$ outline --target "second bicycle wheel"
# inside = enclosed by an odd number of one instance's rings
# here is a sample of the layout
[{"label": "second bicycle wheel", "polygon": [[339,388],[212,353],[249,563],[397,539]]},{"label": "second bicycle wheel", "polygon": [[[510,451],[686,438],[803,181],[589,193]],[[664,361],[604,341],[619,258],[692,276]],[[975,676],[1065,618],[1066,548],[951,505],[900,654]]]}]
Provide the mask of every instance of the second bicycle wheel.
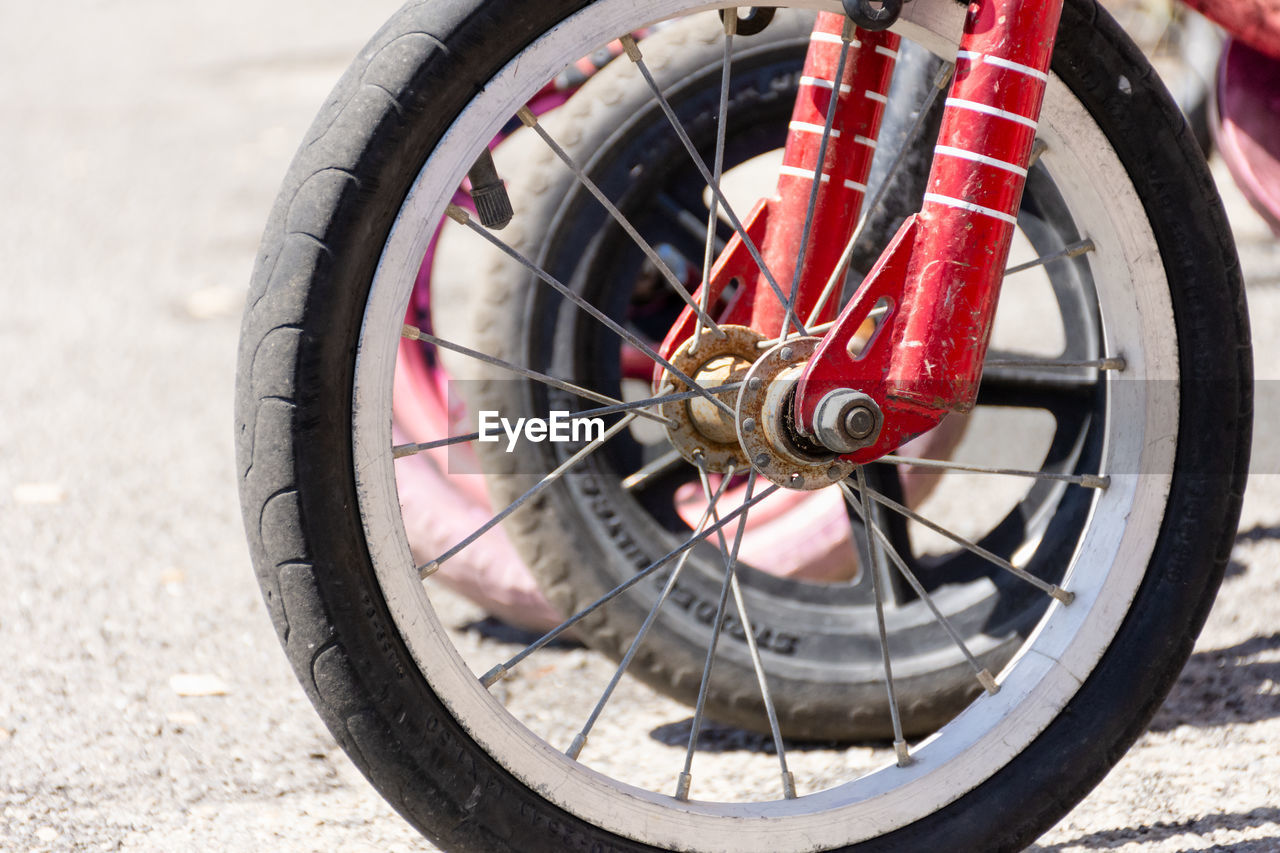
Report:
[{"label": "second bicycle wheel", "polygon": [[[901,744],[799,749],[770,724],[767,697],[797,690],[777,649],[760,642],[761,666],[752,663],[746,622],[775,620],[786,606],[823,608],[857,577],[797,582],[753,565],[734,572],[735,521],[760,517],[785,491],[736,476],[686,482],[648,499],[623,485],[664,452],[638,425],[629,363],[662,336],[665,292],[640,241],[678,270],[679,235],[645,216],[687,152],[649,133],[652,108],[640,103],[614,119],[647,147],[639,171],[611,143],[578,150],[573,122],[542,128],[584,175],[594,175],[639,239],[632,249],[597,210],[574,188],[525,254],[448,202],[491,140],[570,62],[626,34],[652,32],[618,68],[642,86],[647,42],[659,57],[668,22],[705,8],[674,0],[523,3],[410,4],[378,35],[336,92],[291,171],[264,242],[241,344],[238,447],[246,523],[265,596],[296,671],[331,730],[387,799],[448,850],[747,850],[918,849],[942,839],[954,849],[1012,849],[1026,844],[1089,790],[1138,734],[1183,665],[1225,565],[1243,486],[1249,435],[1248,333],[1237,266],[1204,163],[1141,57],[1093,3],[1068,2],[1039,129],[1043,144],[1019,220],[1029,267],[1007,281],[981,405],[958,448],[931,462],[952,468],[928,500],[894,499],[895,470],[856,483],[885,509],[878,519],[904,560],[887,571],[921,583],[886,606],[903,616],[888,642],[918,627],[975,647],[987,628],[1008,650],[982,660],[995,679],[931,736]],[[391,437],[394,361],[402,336],[426,344],[450,366],[474,361],[512,373],[508,419],[601,409],[603,436],[533,444],[486,478],[519,499],[426,563],[413,560],[400,514],[395,459],[474,438],[474,419],[450,435]],[[433,571],[505,520],[533,565],[540,538],[618,583],[595,600],[578,588],[600,581],[574,574],[564,626],[527,646],[484,642],[458,630]],[[712,625],[737,612],[745,650],[694,620],[685,640],[673,624],[663,645],[704,664],[662,692],[695,697],[694,715],[629,679],[603,655],[550,647],[555,635],[579,625],[595,644],[608,645],[592,614],[607,608],[624,655],[635,637],[635,613],[657,612],[653,579],[675,572],[684,550],[690,576],[718,579]],[[446,216],[474,247],[496,247],[537,274],[506,290],[486,290],[484,337],[456,327],[443,303],[416,326],[402,322],[429,243]],[[769,738],[699,738],[712,674],[733,666],[755,679]],[[949,3],[913,0],[900,30],[950,60],[964,11]],[[984,457],[1033,429],[1021,411],[1036,411],[1043,437],[1023,461]],[[886,697],[922,674],[906,665],[880,672]],[[1019,474],[986,474],[981,488],[955,467],[1022,468]],[[683,103],[679,83],[649,89],[655,105]],[[870,608],[856,604],[829,617],[857,622]],[[461,264],[454,293],[477,297]],[[851,717],[870,695],[849,687]],[[954,640],[935,649],[970,663]],[[459,369],[459,383],[494,382]]]},{"label": "second bicycle wheel", "polygon": [[[880,660],[871,578],[858,564],[862,529],[832,489],[817,494],[777,495],[748,518],[740,548],[740,583],[783,736],[809,739],[889,738],[892,732]],[[695,468],[673,450],[663,434],[639,423],[582,466],[593,476],[588,485],[571,476],[559,497],[522,512],[506,529],[560,612],[575,613],[684,540],[705,504]],[[649,89],[624,63],[603,70],[543,124],[585,168],[647,242],[695,288],[702,269],[708,208],[698,176]],[[684,305],[619,224],[607,219],[585,185],[529,130],[498,150],[519,216],[503,240],[656,348]],[[558,295],[503,252],[492,248],[478,280],[474,339],[485,351],[617,396],[648,397],[652,370],[644,354],[581,311],[564,312]],[[996,354],[978,417],[983,426],[970,442],[988,463],[1012,460],[1053,474],[1096,470],[1103,398],[1088,370],[1058,370],[1052,383],[998,364],[1011,354]],[[727,103],[726,183],[740,196],[773,188],[814,16],[781,13],[761,35],[738,40]],[[1007,661],[1042,615],[1048,600],[1033,587],[958,547],[916,554],[904,518],[879,519],[973,654],[994,672]],[[963,708],[981,688],[962,652],[897,572],[884,579],[898,700],[908,734],[927,735]],[[1061,579],[1057,550],[1080,535],[1089,496],[1062,483],[1027,481],[998,500],[966,506],[965,530],[981,547],[1050,581]],[[627,672],[694,705],[723,573],[717,548],[695,549]],[[1099,345],[1096,296],[1084,262],[1065,260],[1010,281],[1018,289],[1005,313],[1035,316],[1014,339],[1002,321],[996,344],[1031,341],[1037,359],[1086,361]],[[646,61],[698,150],[709,163],[714,155],[723,32],[714,19],[696,16],[663,29],[644,41]],[[731,611],[705,701],[709,717],[767,732],[769,724],[741,619]],[[494,367],[485,381],[458,385],[473,408],[528,418],[595,405],[522,381]],[[1045,256],[1082,239],[1044,169],[1034,170],[1021,217],[1026,249]],[[576,628],[594,647],[620,660],[668,582],[661,572],[634,593]],[[494,443],[480,445],[496,506],[506,506],[533,483],[520,472],[549,472],[567,457],[556,445],[520,442],[513,453]],[[880,487],[915,509],[921,472],[907,472],[907,489],[890,465],[871,473]],[[935,512],[955,487],[980,488],[980,475],[958,475],[934,503]],[[1029,409],[1043,417],[1025,437]],[[917,208],[925,179],[920,175],[910,205]],[[733,231],[723,220],[716,231],[719,244]]]}]

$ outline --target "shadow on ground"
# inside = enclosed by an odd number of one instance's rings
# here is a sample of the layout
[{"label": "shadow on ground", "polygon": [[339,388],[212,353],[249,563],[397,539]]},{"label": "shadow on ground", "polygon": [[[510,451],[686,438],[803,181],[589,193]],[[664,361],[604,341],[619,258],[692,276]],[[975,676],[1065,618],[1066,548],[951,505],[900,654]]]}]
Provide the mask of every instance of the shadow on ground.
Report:
[{"label": "shadow on ground", "polygon": [[1280,683],[1280,655],[1266,655],[1271,659],[1260,661],[1255,658],[1280,649],[1280,633],[1255,638],[1224,649],[1203,651],[1192,655],[1165,703],[1152,721],[1150,730],[1158,732],[1168,731],[1183,725],[1210,727],[1242,722],[1255,722],[1280,716],[1280,691],[1274,686]]},{"label": "shadow on ground", "polygon": [[[695,751],[706,753],[724,753],[742,751],[770,754],[776,753],[775,745],[769,733],[753,732],[704,720],[701,727]],[[692,717],[655,727],[650,733],[651,738],[667,746],[687,747],[694,719]],[[783,745],[787,753],[838,748],[839,744],[829,741],[795,741],[784,738]],[[889,742],[864,742],[862,746],[889,748]]]},{"label": "shadow on ground", "polygon": [[[1057,853],[1075,848],[1102,850],[1118,848],[1129,844],[1155,843],[1184,834],[1207,835],[1221,829],[1238,830],[1280,822],[1280,808],[1262,807],[1242,813],[1228,813],[1211,815],[1187,821],[1165,822],[1126,828],[1101,830],[1052,845],[1033,845],[1026,853]],[[1257,851],[1274,851],[1280,848],[1280,834],[1266,839],[1256,839],[1225,847],[1214,847],[1215,851],[1232,851],[1236,853],[1253,853]]]}]

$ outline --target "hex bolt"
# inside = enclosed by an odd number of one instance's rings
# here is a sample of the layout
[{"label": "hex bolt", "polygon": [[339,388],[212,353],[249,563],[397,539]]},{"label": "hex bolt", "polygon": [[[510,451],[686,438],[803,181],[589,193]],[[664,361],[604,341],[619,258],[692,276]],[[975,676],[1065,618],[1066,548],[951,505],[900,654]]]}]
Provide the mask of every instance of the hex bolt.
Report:
[{"label": "hex bolt", "polygon": [[835,482],[844,478],[845,473],[842,467],[837,465],[832,465],[827,470],[827,478]]},{"label": "hex bolt", "polygon": [[766,453],[759,453],[754,460],[754,464],[759,468],[765,468],[769,466],[770,462],[770,456]]},{"label": "hex bolt", "polygon": [[757,376],[755,377],[751,377],[747,382],[747,390],[754,392],[758,391],[763,386],[763,380]]},{"label": "hex bolt", "polygon": [[835,389],[826,394],[819,402],[814,412],[813,425],[815,436],[822,445],[830,450],[840,454],[850,453],[872,445],[879,436],[883,423],[883,416],[876,401],[866,394],[852,389]]},{"label": "hex bolt", "polygon": [[876,416],[866,405],[856,405],[849,408],[844,417],[844,426],[847,433],[856,440],[866,439],[876,427]]},{"label": "hex bolt", "polygon": [[786,362],[790,362],[794,355],[793,347],[785,346],[779,350],[779,357]]},{"label": "hex bolt", "polygon": [[742,433],[749,434],[754,432],[756,428],[756,421],[752,418],[747,418],[742,421],[741,425]]}]

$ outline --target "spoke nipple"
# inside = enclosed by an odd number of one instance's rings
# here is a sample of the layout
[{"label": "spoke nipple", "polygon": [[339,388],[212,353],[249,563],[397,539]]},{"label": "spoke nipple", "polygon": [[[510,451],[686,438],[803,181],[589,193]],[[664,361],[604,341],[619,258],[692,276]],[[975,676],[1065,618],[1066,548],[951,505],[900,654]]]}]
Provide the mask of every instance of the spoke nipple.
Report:
[{"label": "spoke nipple", "polygon": [[1050,595],[1064,605],[1069,605],[1074,601],[1075,597],[1074,593],[1067,591],[1056,585],[1050,588]]},{"label": "spoke nipple", "polygon": [[978,680],[989,695],[994,695],[998,693],[1000,688],[992,674],[987,669],[983,669],[976,674]]},{"label": "spoke nipple", "polygon": [[413,326],[408,324],[403,324],[401,336],[411,340],[420,340],[420,330]]},{"label": "spoke nipple", "polygon": [[737,7],[731,6],[722,11],[721,14],[725,35],[732,36],[737,34],[737,28],[738,20]]},{"label": "spoke nipple", "polygon": [[827,470],[827,478],[833,481],[838,481],[844,478],[845,473],[842,467],[838,465],[832,465]]},{"label": "spoke nipple", "polygon": [[752,377],[747,381],[747,387],[748,391],[755,392],[760,390],[763,384],[762,378],[758,376]]},{"label": "spoke nipple", "polygon": [[754,460],[754,464],[759,468],[767,468],[771,462],[769,455],[766,453],[759,453]]},{"label": "spoke nipple", "polygon": [[480,680],[482,685],[487,688],[491,686],[506,676],[508,672],[507,668],[503,665],[499,664],[482,676]]},{"label": "spoke nipple", "polygon": [[570,747],[566,752],[567,756],[572,759],[577,760],[587,740],[587,734],[579,732],[575,737]]},{"label": "spoke nipple", "polygon": [[945,63],[939,68],[934,80],[934,85],[937,89],[942,90],[946,89],[949,83],[955,67],[954,63]]},{"label": "spoke nipple", "polygon": [[678,777],[677,790],[675,796],[677,800],[687,801],[691,783],[691,775],[686,772],[681,772]]},{"label": "spoke nipple", "polygon": [[1109,476],[1088,475],[1082,475],[1081,484],[1090,488],[1104,489],[1108,488],[1110,484],[1110,480]]},{"label": "spoke nipple", "polygon": [[621,36],[620,41],[629,59],[634,62],[638,63],[642,61],[642,55],[633,37],[629,34]]},{"label": "spoke nipple", "polygon": [[470,223],[470,213],[465,209],[455,204],[449,204],[446,209],[446,215],[459,224],[466,225]]},{"label": "spoke nipple", "polygon": [[440,570],[441,564],[439,560],[433,560],[420,568],[419,573],[420,579],[425,579]]},{"label": "spoke nipple", "polygon": [[747,418],[742,421],[741,428],[744,434],[749,434],[754,432],[756,428],[756,421],[752,418]]},{"label": "spoke nipple", "polygon": [[1127,361],[1122,357],[1112,357],[1104,359],[1100,365],[1100,369],[1104,370],[1123,371],[1127,368]]},{"label": "spoke nipple", "polygon": [[797,797],[793,774],[789,771],[783,771],[781,776],[783,792],[786,799],[794,799]]},{"label": "spoke nipple", "polygon": [[1042,155],[1047,151],[1049,146],[1045,140],[1037,136],[1034,141],[1028,165],[1036,163]]},{"label": "spoke nipple", "polygon": [[914,760],[909,753],[906,742],[902,740],[894,741],[894,748],[897,758],[897,766],[902,767],[907,767],[914,763]]},{"label": "spoke nipple", "polygon": [[538,124],[537,119],[534,113],[526,106],[522,106],[517,112],[517,116],[524,126],[532,128]]},{"label": "spoke nipple", "polygon": [[794,351],[792,347],[786,346],[779,349],[779,357],[784,361],[789,362],[793,359]]}]

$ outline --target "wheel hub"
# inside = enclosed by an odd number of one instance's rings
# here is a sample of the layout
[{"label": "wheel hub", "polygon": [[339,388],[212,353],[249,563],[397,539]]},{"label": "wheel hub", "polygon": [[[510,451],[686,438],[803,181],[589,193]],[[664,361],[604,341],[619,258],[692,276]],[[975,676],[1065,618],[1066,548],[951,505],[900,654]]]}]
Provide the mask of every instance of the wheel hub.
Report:
[{"label": "wheel hub", "polygon": [[852,473],[854,465],[839,458],[816,442],[800,434],[794,427],[793,407],[796,382],[820,341],[816,336],[786,340],[771,349],[752,364],[738,398],[737,411],[737,435],[742,449],[754,468],[774,483],[794,490],[815,490],[844,479]]},{"label": "wheel hub", "polygon": [[[701,396],[662,404],[661,413],[675,423],[666,430],[671,444],[686,460],[712,471],[744,470],[748,464],[746,455],[739,442],[736,418]],[[764,338],[761,334],[746,326],[722,325],[723,337],[707,330],[685,342],[669,359],[673,365],[705,389],[744,380],[748,371],[761,352],[759,345]],[[689,384],[665,370],[659,385],[662,393],[679,393],[689,390]],[[734,398],[732,394],[717,395],[732,409]]]}]

